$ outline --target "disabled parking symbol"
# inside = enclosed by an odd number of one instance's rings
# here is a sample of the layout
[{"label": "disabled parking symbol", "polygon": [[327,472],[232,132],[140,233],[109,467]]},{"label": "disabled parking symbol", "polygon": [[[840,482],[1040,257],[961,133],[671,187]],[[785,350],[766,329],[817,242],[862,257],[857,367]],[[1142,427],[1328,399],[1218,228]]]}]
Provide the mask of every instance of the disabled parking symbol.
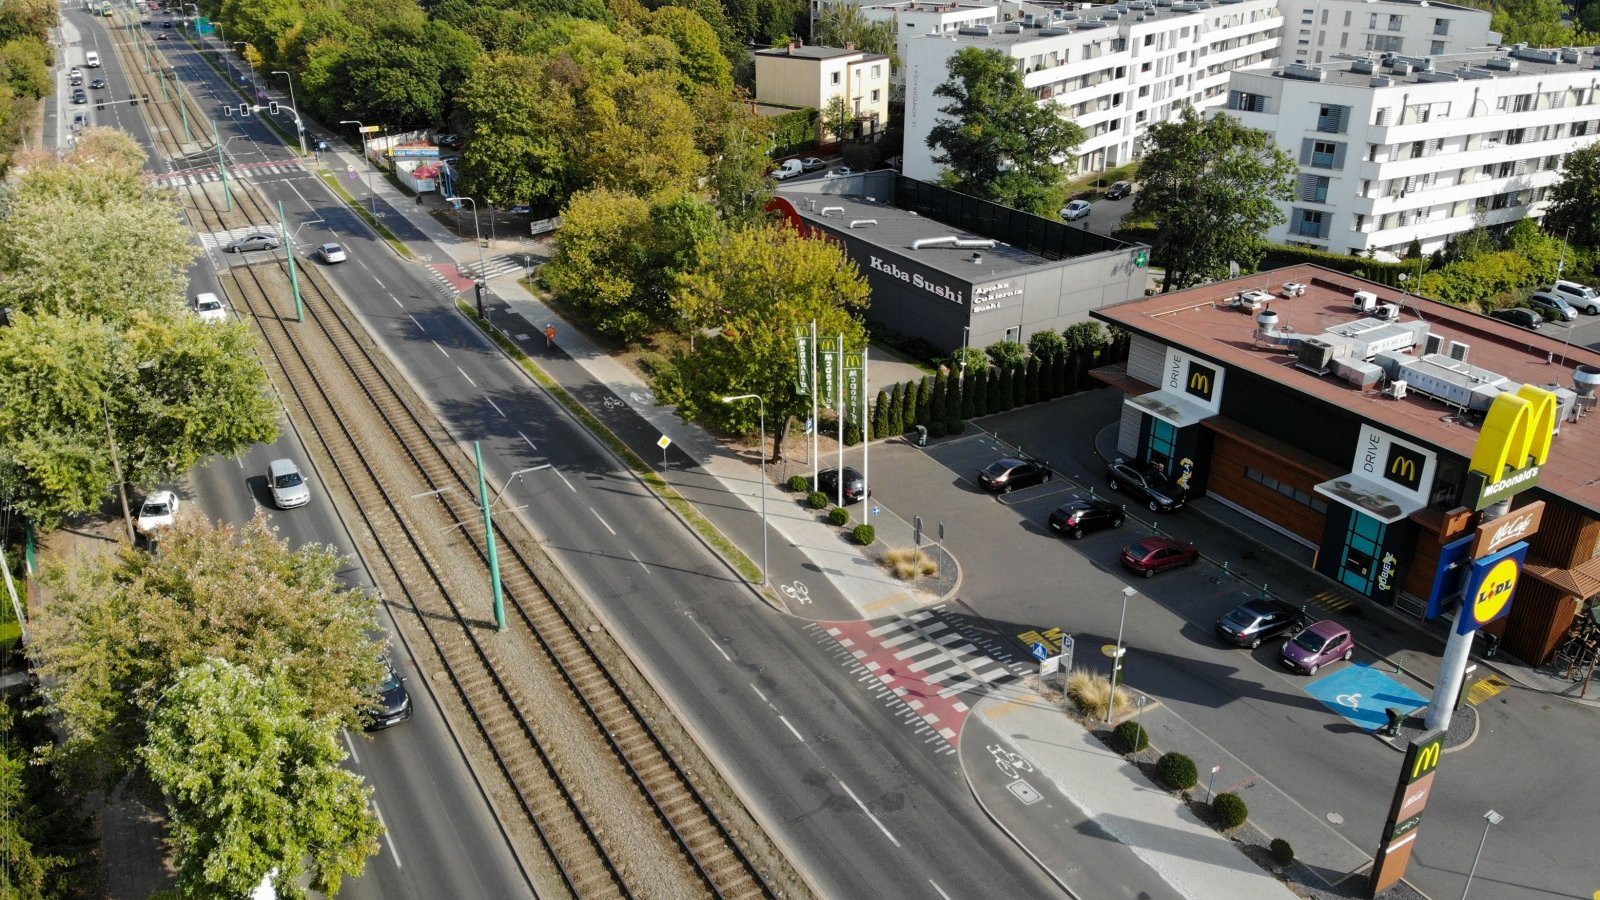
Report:
[{"label": "disabled parking symbol", "polygon": [[1347,667],[1307,683],[1304,690],[1334,712],[1363,729],[1372,730],[1387,723],[1386,709],[1395,708],[1407,713],[1427,705],[1428,700],[1407,686],[1364,663]]}]

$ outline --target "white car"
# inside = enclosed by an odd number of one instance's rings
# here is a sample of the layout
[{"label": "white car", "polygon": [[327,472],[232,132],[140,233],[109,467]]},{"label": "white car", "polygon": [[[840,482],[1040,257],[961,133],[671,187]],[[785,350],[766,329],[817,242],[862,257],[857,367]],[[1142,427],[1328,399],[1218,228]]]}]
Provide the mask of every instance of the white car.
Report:
[{"label": "white car", "polygon": [[214,293],[205,292],[196,295],[191,306],[202,321],[208,323],[218,323],[225,322],[228,318],[226,308],[222,300]]},{"label": "white car", "polygon": [[318,252],[322,260],[325,264],[332,264],[346,261],[347,257],[346,251],[339,243],[324,243],[318,248]]},{"label": "white car", "polygon": [[827,178],[833,178],[848,177],[857,174],[854,170],[846,166],[840,166],[828,171],[825,176]]},{"label": "white car", "polygon": [[1558,280],[1542,291],[1562,297],[1568,304],[1588,315],[1600,314],[1600,294],[1593,288],[1577,282]]},{"label": "white car", "polygon": [[1073,221],[1090,216],[1091,204],[1084,200],[1075,200],[1070,202],[1060,212],[1061,217],[1067,221]]},{"label": "white car", "polygon": [[138,532],[148,537],[161,530],[172,527],[175,523],[180,505],[180,501],[176,494],[168,489],[150,493],[145,499],[140,509],[136,524]]},{"label": "white car", "polygon": [[295,463],[288,459],[278,459],[269,463],[266,475],[268,486],[274,505],[280,509],[288,509],[306,505],[311,498],[308,485]]}]

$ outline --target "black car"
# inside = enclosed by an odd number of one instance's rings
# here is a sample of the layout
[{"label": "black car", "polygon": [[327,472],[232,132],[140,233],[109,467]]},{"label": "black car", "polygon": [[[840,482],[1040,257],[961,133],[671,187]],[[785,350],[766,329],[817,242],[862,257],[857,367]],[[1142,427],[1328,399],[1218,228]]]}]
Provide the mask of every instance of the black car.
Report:
[{"label": "black car", "polygon": [[1087,532],[1109,528],[1120,528],[1125,521],[1125,510],[1121,505],[1103,500],[1078,498],[1060,506],[1049,515],[1048,524],[1051,530],[1074,539],[1081,539]]},{"label": "black car", "polygon": [[1127,462],[1119,461],[1107,466],[1105,474],[1110,489],[1125,491],[1144,502],[1152,512],[1170,512],[1181,508],[1185,503],[1183,493],[1159,469],[1149,466],[1141,468]]},{"label": "black car", "polygon": [[1049,482],[1054,474],[1048,462],[1023,455],[1008,457],[995,461],[978,473],[977,480],[979,485],[986,490],[999,493],[1008,493],[1015,489]]},{"label": "black car", "polygon": [[1543,322],[1543,318],[1536,312],[1527,308],[1518,307],[1496,310],[1490,313],[1491,317],[1530,330],[1538,330]]},{"label": "black car", "polygon": [[81,88],[76,88],[72,94],[72,104],[86,104],[88,100],[86,92]]},{"label": "black car", "polygon": [[1131,182],[1125,181],[1120,181],[1113,184],[1106,192],[1106,199],[1111,200],[1115,200],[1130,196],[1133,192],[1133,186]]},{"label": "black car", "polygon": [[1302,611],[1282,601],[1274,599],[1255,599],[1242,604],[1216,620],[1215,631],[1224,641],[1239,647],[1257,648],[1266,640],[1296,631],[1304,625],[1304,616]]},{"label": "black car", "polygon": [[408,692],[404,685],[404,678],[398,675],[389,659],[385,657],[383,661],[385,666],[385,678],[379,688],[379,697],[378,708],[365,714],[364,728],[369,732],[384,729],[411,718],[413,714],[413,705]]},{"label": "black car", "polygon": [[[843,495],[845,505],[856,503],[870,494],[865,482],[865,478],[860,472],[846,466],[843,470]],[[838,469],[819,471],[814,489],[825,494],[832,500],[838,499],[840,482]]]},{"label": "black car", "polygon": [[90,84],[90,89],[102,90],[107,88],[107,83],[105,79],[101,78],[95,78]]}]

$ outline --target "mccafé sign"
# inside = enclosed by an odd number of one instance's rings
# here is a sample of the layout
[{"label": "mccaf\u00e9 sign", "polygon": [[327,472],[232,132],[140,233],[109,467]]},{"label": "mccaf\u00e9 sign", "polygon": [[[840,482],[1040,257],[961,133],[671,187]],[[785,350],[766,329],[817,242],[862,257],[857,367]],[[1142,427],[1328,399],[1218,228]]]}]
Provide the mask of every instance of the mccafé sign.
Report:
[{"label": "mccaf\u00e9 sign", "polygon": [[1536,533],[1541,523],[1545,505],[1545,501],[1535,501],[1498,518],[1486,522],[1478,527],[1471,553],[1473,559],[1485,557],[1521,540],[1527,539]]},{"label": "mccaf\u00e9 sign", "polygon": [[1485,417],[1469,467],[1467,482],[1467,504],[1475,510],[1481,510],[1536,485],[1549,455],[1559,407],[1555,394],[1547,390],[1524,384],[1514,393],[1501,393],[1494,401]]}]

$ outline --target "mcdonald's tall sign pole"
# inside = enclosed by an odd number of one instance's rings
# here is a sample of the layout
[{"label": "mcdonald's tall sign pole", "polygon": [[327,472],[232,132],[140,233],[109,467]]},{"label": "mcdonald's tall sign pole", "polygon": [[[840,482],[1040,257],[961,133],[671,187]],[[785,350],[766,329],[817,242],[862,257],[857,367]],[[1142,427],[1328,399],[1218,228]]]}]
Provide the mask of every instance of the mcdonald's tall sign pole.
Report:
[{"label": "mcdonald's tall sign pole", "polygon": [[1404,876],[1441,757],[1445,732],[1432,732],[1413,741],[1408,746],[1392,799],[1381,842],[1370,873],[1366,896],[1373,899]]},{"label": "mcdonald's tall sign pole", "polygon": [[[1468,470],[1468,504],[1482,512],[1480,522],[1491,521],[1509,512],[1513,495],[1537,484],[1541,468],[1547,461],[1559,407],[1555,394],[1525,383],[1517,392],[1499,395],[1486,413]],[[1425,721],[1428,730],[1448,730],[1463,683],[1473,641],[1478,627],[1503,614],[1514,593],[1519,565],[1514,562],[1493,582],[1463,593],[1457,612],[1456,627],[1451,629]]]}]

